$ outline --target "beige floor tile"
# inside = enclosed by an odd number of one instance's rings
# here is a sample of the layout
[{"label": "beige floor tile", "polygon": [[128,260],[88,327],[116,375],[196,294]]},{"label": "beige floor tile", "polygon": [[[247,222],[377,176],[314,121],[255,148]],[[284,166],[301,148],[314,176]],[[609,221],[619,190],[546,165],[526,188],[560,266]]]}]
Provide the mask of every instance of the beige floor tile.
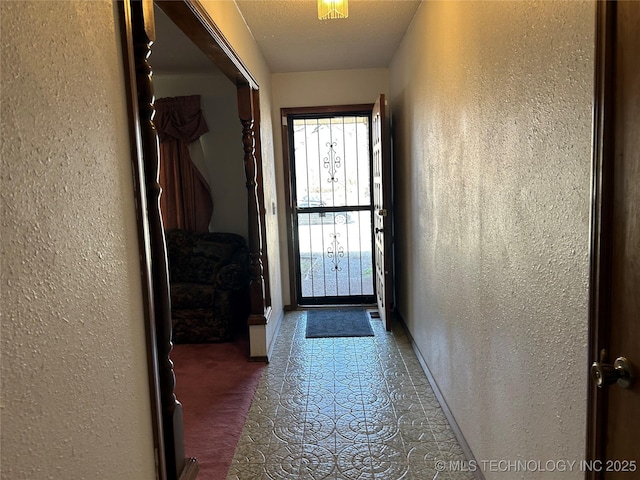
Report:
[{"label": "beige floor tile", "polygon": [[372,320],[375,337],[312,339],[305,339],[306,311],[286,313],[274,349],[274,353],[257,390],[227,480],[299,479],[320,480],[401,480],[469,480],[469,472],[436,471],[435,464],[436,459],[454,462],[465,458],[404,332],[399,328],[387,333],[379,320]]}]

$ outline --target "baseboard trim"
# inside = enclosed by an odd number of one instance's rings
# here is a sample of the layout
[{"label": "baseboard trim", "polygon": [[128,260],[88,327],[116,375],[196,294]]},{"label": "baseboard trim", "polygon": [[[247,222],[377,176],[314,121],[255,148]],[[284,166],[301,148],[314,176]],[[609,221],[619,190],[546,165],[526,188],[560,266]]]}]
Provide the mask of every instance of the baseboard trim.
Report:
[{"label": "baseboard trim", "polygon": [[446,402],[446,401],[421,352],[419,348],[401,315],[396,310],[395,315],[404,330],[411,343],[412,347],[438,401],[467,460],[478,466],[478,467],[473,473],[475,480],[486,480],[484,475],[480,468],[480,463],[478,463],[471,449]]},{"label": "baseboard trim", "polygon": [[276,340],[279,334],[282,324],[284,320],[285,312],[286,311],[282,310],[279,315],[274,334],[273,335],[268,349],[267,354],[266,362],[269,363],[269,360],[273,354],[273,350],[275,346]]}]

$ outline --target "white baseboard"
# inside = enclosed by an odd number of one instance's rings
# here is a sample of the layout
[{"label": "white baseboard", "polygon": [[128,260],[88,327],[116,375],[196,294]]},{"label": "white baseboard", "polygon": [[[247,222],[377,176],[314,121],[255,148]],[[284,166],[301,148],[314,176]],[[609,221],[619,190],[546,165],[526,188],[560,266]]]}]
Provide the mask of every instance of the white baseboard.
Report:
[{"label": "white baseboard", "polygon": [[[421,352],[401,315],[395,312],[395,316],[402,326],[411,343],[412,347],[438,401],[467,460],[471,462],[479,467],[480,465],[477,461],[470,447],[456,421],[430,370]],[[482,472],[478,467],[473,473],[476,480],[486,480]]]}]

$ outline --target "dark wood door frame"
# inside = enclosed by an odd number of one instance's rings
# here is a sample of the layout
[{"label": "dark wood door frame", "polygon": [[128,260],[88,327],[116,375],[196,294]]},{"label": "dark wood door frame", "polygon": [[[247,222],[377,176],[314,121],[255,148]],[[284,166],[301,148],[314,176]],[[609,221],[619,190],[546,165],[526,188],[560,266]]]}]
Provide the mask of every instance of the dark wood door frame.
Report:
[{"label": "dark wood door frame", "polygon": [[[162,480],[186,479],[195,478],[198,471],[197,460],[184,458],[182,407],[175,395],[175,377],[170,357],[172,329],[166,247],[159,202],[161,191],[158,181],[159,159],[157,133],[153,124],[154,102],[151,53],[155,35],[155,25],[153,15],[153,0],[125,0],[119,3],[130,134],[143,290],[153,433],[158,478]],[[238,112],[243,134],[244,162],[248,195],[249,242],[251,265],[251,324],[265,324],[270,315],[269,274],[265,253],[265,211],[262,181],[262,161],[260,149],[259,118],[258,84],[201,4],[196,0],[184,0],[172,2],[157,2],[159,6],[169,17],[218,67],[238,88]]]},{"label": "dark wood door frame", "polygon": [[619,355],[629,355],[629,363],[636,362],[635,383],[626,391],[615,385],[599,389],[593,379],[589,379],[588,397],[586,457],[588,461],[602,462],[600,468],[587,471],[585,477],[590,480],[624,477],[626,470],[610,469],[610,462],[620,460],[626,466],[633,460],[633,472],[637,470],[637,420],[640,391],[637,368],[637,305],[638,285],[634,267],[637,263],[638,230],[636,220],[638,189],[637,177],[638,151],[637,133],[638,117],[637,52],[638,48],[636,27],[640,11],[634,2],[597,1],[596,21],[595,90],[594,96],[590,281],[589,304],[589,365],[602,360],[611,363]]},{"label": "dark wood door frame", "polygon": [[[591,193],[592,199],[591,224],[589,308],[589,340],[588,365],[599,359],[599,346],[607,343],[609,299],[605,293],[608,289],[610,274],[611,221],[613,176],[611,159],[613,143],[611,136],[614,131],[607,126],[612,120],[613,94],[612,84],[613,75],[615,15],[613,3],[601,1],[597,3],[596,22],[595,87],[593,110],[593,148]],[[604,415],[607,390],[600,390],[589,378],[587,423],[587,460],[596,460],[604,458],[604,444],[601,432],[606,432]],[[600,476],[595,471],[586,473],[586,478],[594,480]]]}]

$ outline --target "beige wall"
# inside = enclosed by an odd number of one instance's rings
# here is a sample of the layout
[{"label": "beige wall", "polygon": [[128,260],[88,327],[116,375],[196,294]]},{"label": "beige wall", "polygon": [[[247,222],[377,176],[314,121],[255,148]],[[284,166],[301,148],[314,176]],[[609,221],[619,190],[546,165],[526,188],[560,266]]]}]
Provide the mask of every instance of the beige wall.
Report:
[{"label": "beige wall", "polygon": [[229,79],[220,73],[197,73],[163,74],[159,73],[154,75],[154,92],[157,98],[187,95],[200,95],[202,111],[209,129],[196,143],[200,142],[202,155],[196,155],[197,150],[193,152],[192,158],[209,183],[214,205],[209,231],[238,233],[247,239],[248,223],[246,178],[243,159],[242,128],[238,117],[237,88]]},{"label": "beige wall", "polygon": [[270,265],[270,274],[273,315],[264,333],[264,339],[265,351],[251,352],[256,356],[266,355],[268,350],[271,346],[278,327],[283,315],[282,286],[280,267],[280,242],[277,221],[277,215],[272,212],[278,209],[278,201],[276,191],[276,172],[274,162],[273,132],[271,120],[272,105],[271,98],[271,73],[254,39],[236,6],[235,2],[224,0],[202,0],[201,2],[215,23],[220,29],[238,55],[257,81],[260,87],[261,132],[265,202],[266,209],[267,249]]},{"label": "beige wall", "polygon": [[[399,308],[477,459],[582,459],[585,447],[587,308],[591,118],[595,4],[582,2],[424,2],[390,67],[391,108],[396,132],[398,280]],[[581,472],[552,475],[556,478],[582,478]],[[487,479],[515,477],[486,470]],[[536,473],[517,473],[518,478],[538,478]]]},{"label": "beige wall", "polygon": [[124,89],[115,6],[111,1],[77,2],[1,2],[2,70],[2,271],[2,389],[1,467],[3,479],[155,479],[140,273]]},{"label": "beige wall", "polygon": [[273,98],[272,121],[279,128],[274,132],[275,160],[279,197],[280,238],[281,242],[280,247],[282,263],[283,291],[284,304],[288,305],[292,303],[290,297],[287,234],[287,221],[285,209],[286,201],[284,196],[285,188],[283,161],[280,108],[318,106],[360,104],[374,103],[379,94],[389,94],[389,74],[387,69],[361,69],[357,70],[346,70],[282,73],[272,74],[272,94]]}]

